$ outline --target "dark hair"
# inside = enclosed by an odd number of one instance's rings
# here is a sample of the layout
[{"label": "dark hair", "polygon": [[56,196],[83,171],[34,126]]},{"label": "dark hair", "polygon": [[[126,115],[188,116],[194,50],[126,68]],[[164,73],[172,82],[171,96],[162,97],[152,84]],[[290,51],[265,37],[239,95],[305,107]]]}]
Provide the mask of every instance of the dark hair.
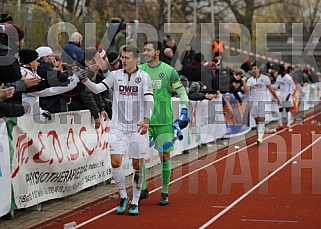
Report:
[{"label": "dark hair", "polygon": [[126,45],[125,47],[124,45],[123,51],[126,52],[132,52],[134,57],[136,58],[139,57],[139,49],[136,47],[132,45]]},{"label": "dark hair", "polygon": [[292,70],[293,72],[293,67],[292,66],[288,66],[286,70],[286,72],[289,74]]},{"label": "dark hair", "polygon": [[160,52],[162,49],[162,42],[158,41],[146,41],[145,40],[144,45],[151,44],[152,44],[155,51],[159,50]]},{"label": "dark hair", "polygon": [[258,61],[254,61],[251,66],[252,67],[256,66],[257,67],[260,69],[261,67],[261,63]]},{"label": "dark hair", "polygon": [[10,14],[6,13],[1,13],[1,14],[0,18],[1,16],[0,23],[8,22],[12,22],[13,20],[12,16]]},{"label": "dark hair", "polygon": [[280,65],[279,68],[280,73],[281,72],[285,72],[286,70],[285,66],[284,65]]}]

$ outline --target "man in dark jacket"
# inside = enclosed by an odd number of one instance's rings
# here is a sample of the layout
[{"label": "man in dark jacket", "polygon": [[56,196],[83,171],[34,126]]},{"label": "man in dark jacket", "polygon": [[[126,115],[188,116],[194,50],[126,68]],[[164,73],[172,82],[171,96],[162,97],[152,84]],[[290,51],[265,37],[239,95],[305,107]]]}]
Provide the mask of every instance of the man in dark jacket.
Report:
[{"label": "man in dark jacket", "polygon": [[[59,70],[54,68],[56,59],[51,48],[46,46],[42,46],[36,49],[36,51],[40,59],[39,60],[39,65],[37,71],[38,75],[42,78],[46,80],[48,76],[54,76],[62,80],[62,81],[67,79],[68,77],[68,72],[63,72]],[[41,97],[40,100],[40,107],[45,110],[47,110],[52,113],[65,112],[67,111],[67,106],[64,97],[61,95],[54,95],[56,96]]]},{"label": "man in dark jacket", "polygon": [[[79,94],[76,96],[72,97],[71,102],[68,106],[69,110],[76,110],[89,109],[95,121],[95,128],[98,129],[100,125],[100,121],[99,117],[100,113],[106,120],[108,116],[104,108],[105,105],[102,99],[100,94],[94,94],[90,90],[86,90],[86,86],[82,83],[78,83],[77,87],[73,90]],[[95,61],[95,56],[97,52],[95,47],[91,46],[86,49],[86,55],[84,60],[78,62],[80,68],[89,68],[90,72],[88,77],[93,81],[97,83],[96,80],[97,80],[96,73],[99,69],[99,67]]]},{"label": "man in dark jacket", "polygon": [[74,32],[70,37],[69,42],[65,47],[62,53],[62,56],[61,56],[64,62],[68,64],[72,64],[75,61],[79,61],[84,59],[84,51],[80,48],[82,41],[82,35],[78,32]]},{"label": "man in dark jacket", "polygon": [[184,69],[183,74],[184,75],[187,77],[190,83],[195,82],[201,82],[205,85],[207,89],[205,90],[211,90],[212,86],[212,75],[209,69],[204,66],[204,55],[201,53],[197,53],[194,58],[194,59],[191,63],[186,66],[188,67]]}]

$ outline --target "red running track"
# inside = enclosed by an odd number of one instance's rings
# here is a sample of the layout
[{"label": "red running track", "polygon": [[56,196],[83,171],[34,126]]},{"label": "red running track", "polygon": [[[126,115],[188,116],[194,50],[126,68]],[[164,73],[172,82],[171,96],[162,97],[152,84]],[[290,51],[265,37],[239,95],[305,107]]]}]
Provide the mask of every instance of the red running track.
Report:
[{"label": "red running track", "polygon": [[281,131],[275,134],[266,135],[263,145],[257,146],[254,138],[246,139],[242,136],[234,140],[240,148],[236,150],[233,143],[225,149],[208,155],[193,162],[174,169],[169,197],[169,205],[164,207],[158,205],[160,193],[160,178],[157,177],[147,185],[151,192],[151,198],[141,202],[138,216],[118,215],[115,211],[119,199],[112,199],[87,208],[83,211],[74,213],[60,221],[50,221],[36,228],[63,228],[64,224],[74,221],[78,224],[75,228],[186,228],[264,228],[321,228],[320,206],[321,198],[321,126],[316,124],[321,121],[321,113],[317,113],[305,119],[304,125],[293,125],[292,132],[286,131]]}]

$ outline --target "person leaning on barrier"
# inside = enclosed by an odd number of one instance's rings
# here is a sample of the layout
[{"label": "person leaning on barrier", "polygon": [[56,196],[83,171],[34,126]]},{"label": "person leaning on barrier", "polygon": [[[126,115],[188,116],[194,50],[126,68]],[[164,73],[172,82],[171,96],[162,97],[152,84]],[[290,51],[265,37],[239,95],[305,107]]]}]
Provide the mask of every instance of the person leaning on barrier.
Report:
[{"label": "person leaning on barrier", "polygon": [[[89,109],[94,119],[95,125],[96,130],[100,127],[101,122],[100,121],[100,115],[103,116],[104,120],[107,120],[108,116],[104,108],[104,103],[100,95],[93,94],[85,85],[79,82],[77,86],[73,91],[75,96],[71,97],[71,101],[68,107],[68,111],[76,111],[85,109]],[[96,76],[100,68],[95,59],[95,55],[97,54],[97,49],[91,45],[90,47],[86,48],[86,54],[83,60],[80,60],[77,64],[80,69],[88,69],[88,74],[84,76],[88,77],[88,76],[96,82]]]},{"label": "person leaning on barrier", "polygon": [[[77,76],[73,75],[69,81],[70,83],[65,87],[50,87],[40,91],[28,93],[22,93],[22,103],[29,105],[29,109],[27,113],[29,115],[42,115],[50,120],[51,120],[51,112],[41,109],[39,102],[39,97],[43,97],[55,95],[63,93],[68,91],[72,89],[76,86],[79,81]],[[41,78],[37,73],[37,69],[39,64],[38,61],[38,54],[36,51],[28,49],[22,49],[19,53],[19,60],[21,64],[21,73],[24,77],[29,78]]]},{"label": "person leaning on barrier", "polygon": [[5,101],[10,102],[21,104],[22,102],[22,93],[29,92],[39,91],[52,86],[66,86],[70,83],[68,80],[64,82],[60,82],[57,77],[53,77],[43,80],[39,77],[26,78],[26,77],[21,75],[19,62],[16,55],[23,46],[24,31],[17,25],[13,24],[0,24],[0,86],[3,82],[4,85],[9,87],[11,86],[15,87],[15,92],[12,98]]},{"label": "person leaning on barrier", "polygon": [[192,82],[191,87],[190,85],[188,96],[189,100],[196,101],[201,101],[206,99],[207,100],[212,100],[214,98],[218,98],[218,96],[217,94],[205,93],[200,92],[201,90],[201,86],[199,82]]},{"label": "person leaning on barrier", "polygon": [[[49,77],[54,76],[62,80],[67,80],[69,76],[67,71],[63,72],[60,67],[56,68],[55,63],[56,65],[56,59],[51,48],[46,46],[41,46],[36,49],[37,54],[38,52],[39,60],[39,65],[37,71],[38,74],[41,78],[46,79]],[[66,112],[67,110],[67,106],[64,97],[61,95],[55,95],[53,96],[45,97],[41,97],[40,100],[40,106],[42,109],[50,111],[51,113]]]},{"label": "person leaning on barrier", "polygon": [[14,87],[4,88],[4,84],[0,85],[0,118],[7,117],[17,117],[21,116],[26,112],[28,111],[29,107],[30,106],[25,105],[10,103],[6,103],[2,102],[12,97],[14,93]]}]

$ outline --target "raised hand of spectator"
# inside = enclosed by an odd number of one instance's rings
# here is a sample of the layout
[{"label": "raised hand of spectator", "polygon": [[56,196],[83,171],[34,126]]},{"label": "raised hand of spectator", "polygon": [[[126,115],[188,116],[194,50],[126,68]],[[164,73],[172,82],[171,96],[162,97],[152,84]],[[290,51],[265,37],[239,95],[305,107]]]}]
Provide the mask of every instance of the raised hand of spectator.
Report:
[{"label": "raised hand of spectator", "polygon": [[206,95],[205,93],[205,98],[208,100],[212,100],[213,96],[213,94],[207,93]]},{"label": "raised hand of spectator", "polygon": [[100,68],[99,64],[94,64],[89,66],[90,71],[95,72],[93,73],[97,73]]},{"label": "raised hand of spectator", "polygon": [[100,119],[95,119],[94,122],[95,120],[95,125],[94,123],[95,129],[99,129],[100,125],[101,124]]},{"label": "raised hand of spectator", "polygon": [[101,113],[100,113],[103,118],[104,122],[105,121],[108,119],[108,115],[106,111],[101,111]]},{"label": "raised hand of spectator", "polygon": [[106,57],[106,61],[102,59],[102,58],[98,52],[97,52],[94,58],[94,59],[96,63],[99,67],[99,69],[103,71],[107,69],[108,67],[108,60]]},{"label": "raised hand of spectator", "polygon": [[14,87],[4,88],[4,84],[3,83],[0,87],[0,100],[2,100],[3,101],[12,97],[14,93],[15,89]]}]

